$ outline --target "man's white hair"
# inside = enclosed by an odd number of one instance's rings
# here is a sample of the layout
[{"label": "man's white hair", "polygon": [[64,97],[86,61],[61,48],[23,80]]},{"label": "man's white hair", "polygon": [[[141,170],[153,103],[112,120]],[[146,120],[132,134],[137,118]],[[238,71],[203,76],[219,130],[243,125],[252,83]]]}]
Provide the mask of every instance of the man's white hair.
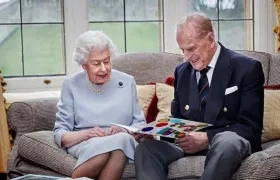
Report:
[{"label": "man's white hair", "polygon": [[89,54],[93,51],[98,51],[109,50],[111,58],[113,58],[116,54],[116,47],[114,43],[112,41],[106,34],[101,31],[87,31],[79,36],[75,44],[75,46],[73,54],[73,60],[77,62],[80,66],[86,63],[88,59]]},{"label": "man's white hair", "polygon": [[205,13],[201,12],[195,12],[191,14],[188,14],[190,15],[184,17],[177,23],[176,28],[176,34],[179,31],[190,28],[190,26],[194,29],[197,36],[204,36],[204,35],[209,33],[210,32],[214,32],[211,20],[210,19]]}]

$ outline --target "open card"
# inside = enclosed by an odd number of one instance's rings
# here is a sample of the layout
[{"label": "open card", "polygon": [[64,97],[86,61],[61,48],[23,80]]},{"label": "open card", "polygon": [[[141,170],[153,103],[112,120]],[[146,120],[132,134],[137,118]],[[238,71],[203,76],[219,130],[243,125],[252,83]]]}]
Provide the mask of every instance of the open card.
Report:
[{"label": "open card", "polygon": [[132,127],[118,124],[113,124],[124,128],[125,128],[130,131],[138,133],[150,134],[150,135],[167,137],[172,138],[177,138],[185,136],[188,133],[200,130],[207,127],[212,126],[211,124],[204,123],[193,121],[169,117],[169,118],[162,119],[155,121],[154,121],[139,128]]}]

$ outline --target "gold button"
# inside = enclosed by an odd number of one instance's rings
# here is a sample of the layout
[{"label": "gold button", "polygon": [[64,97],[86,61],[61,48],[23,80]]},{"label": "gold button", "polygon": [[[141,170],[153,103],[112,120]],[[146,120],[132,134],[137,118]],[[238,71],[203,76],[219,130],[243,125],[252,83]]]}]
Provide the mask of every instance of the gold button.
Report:
[{"label": "gold button", "polygon": [[227,108],[225,106],[223,109],[224,112],[227,112]]},{"label": "gold button", "polygon": [[189,105],[186,105],[185,108],[185,110],[189,110]]}]

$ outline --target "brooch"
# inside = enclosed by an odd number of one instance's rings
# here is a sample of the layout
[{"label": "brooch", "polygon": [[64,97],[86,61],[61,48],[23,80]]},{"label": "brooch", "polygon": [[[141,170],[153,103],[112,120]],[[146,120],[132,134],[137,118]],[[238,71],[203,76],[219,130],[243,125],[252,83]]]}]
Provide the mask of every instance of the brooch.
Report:
[{"label": "brooch", "polygon": [[118,83],[119,88],[123,88],[123,83],[124,82],[120,81]]}]

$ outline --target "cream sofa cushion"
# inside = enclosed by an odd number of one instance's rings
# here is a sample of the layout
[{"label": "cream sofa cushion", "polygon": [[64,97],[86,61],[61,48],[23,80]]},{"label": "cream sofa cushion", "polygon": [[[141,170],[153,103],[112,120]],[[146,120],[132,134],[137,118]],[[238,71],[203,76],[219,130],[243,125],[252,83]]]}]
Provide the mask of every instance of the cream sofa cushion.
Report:
[{"label": "cream sofa cushion", "polygon": [[136,86],[137,90],[137,94],[140,106],[145,115],[145,117],[147,117],[148,109],[152,101],[153,97],[155,94],[155,85],[138,85]]},{"label": "cream sofa cushion", "polygon": [[173,100],[174,94],[174,87],[169,85],[160,83],[156,83],[156,95],[158,99],[158,102],[157,107],[159,111],[156,120],[157,120],[165,118],[171,116],[171,101]]},{"label": "cream sofa cushion", "polygon": [[264,93],[264,116],[262,141],[265,142],[273,140],[280,139],[280,90],[265,90]]}]

